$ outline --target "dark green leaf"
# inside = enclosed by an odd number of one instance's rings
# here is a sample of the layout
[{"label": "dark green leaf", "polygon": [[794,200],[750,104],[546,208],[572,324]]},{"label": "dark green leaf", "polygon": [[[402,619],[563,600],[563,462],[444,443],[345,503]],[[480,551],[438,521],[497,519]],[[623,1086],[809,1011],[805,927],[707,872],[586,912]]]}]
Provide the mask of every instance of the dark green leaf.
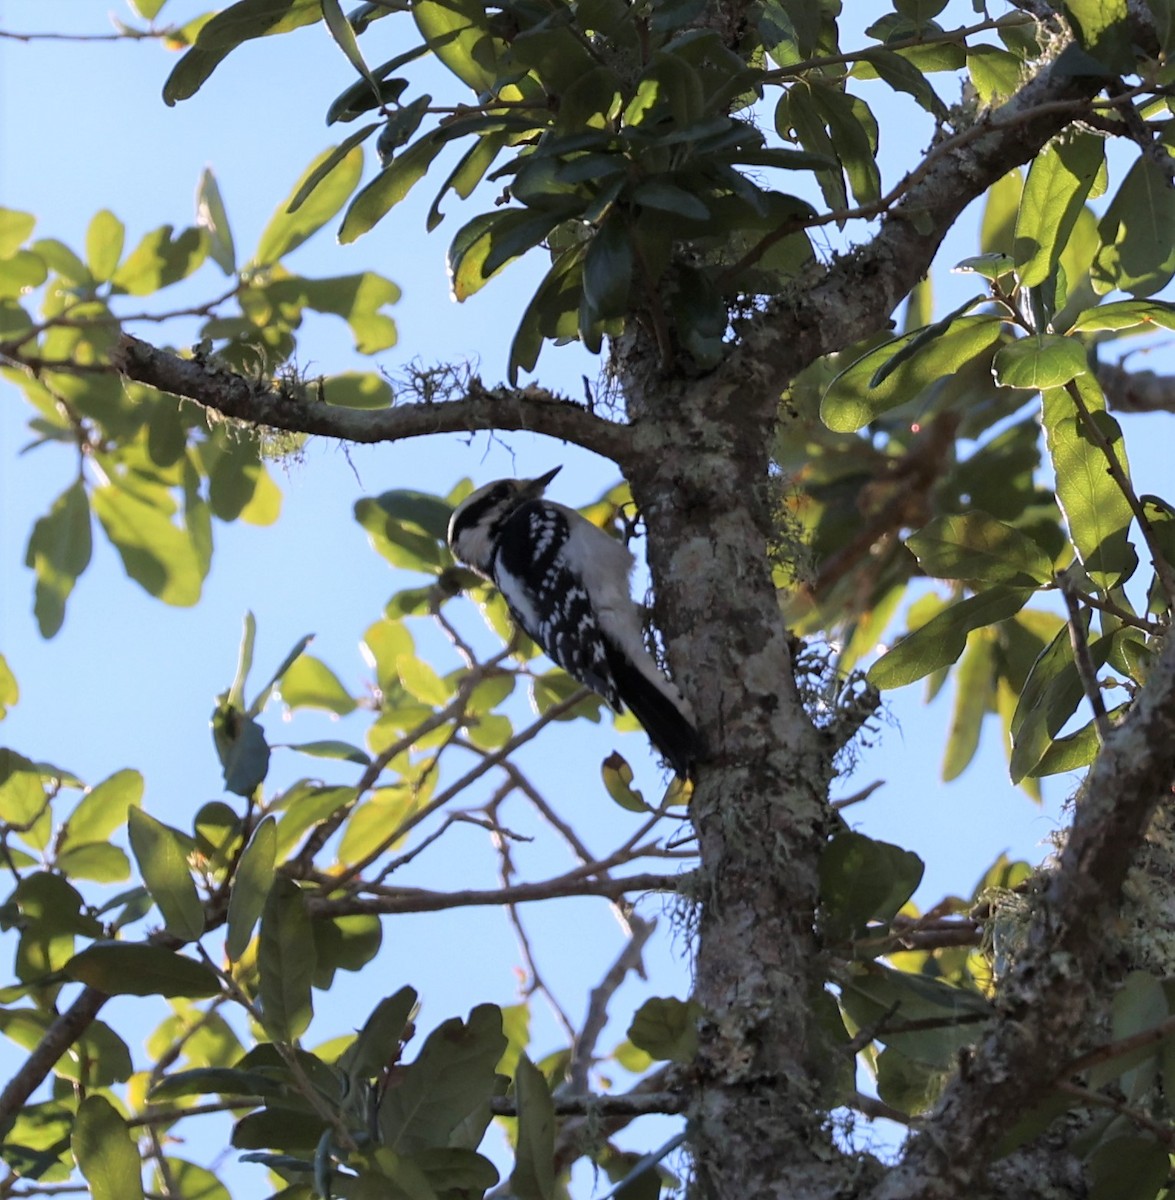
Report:
[{"label": "dark green leaf", "polygon": [[130,843],[144,881],[163,917],[168,931],[184,941],[199,939],[204,929],[204,911],[188,866],[186,847],[177,832],[136,807],[128,811]]},{"label": "dark green leaf", "polygon": [[180,997],[195,999],[216,995],[219,991],[219,981],[214,973],[204,965],[159,946],[118,942],[98,942],[72,958],[65,966],[65,971],[73,978],[112,995],[122,994],[139,996],[158,995],[169,998]]},{"label": "dark green leaf", "polygon": [[325,739],[308,742],[284,744],[278,747],[292,750],[315,757],[333,759],[350,762],[365,766],[370,764],[371,758],[366,752],[349,743],[333,739]]},{"label": "dark green leaf", "polygon": [[304,1032],[312,1016],[311,985],[315,968],[314,939],[302,892],[292,880],[279,875],[273,882],[263,909],[258,956],[260,979],[259,993],[263,1018],[267,1032],[274,1040],[292,1043]]},{"label": "dark green leaf", "polygon": [[518,1139],[514,1169],[510,1178],[510,1189],[519,1200],[555,1200],[554,1144],[555,1128],[554,1110],[546,1079],[524,1054],[518,1062],[514,1079],[515,1094],[518,1107]]},{"label": "dark green leaf", "polygon": [[0,821],[16,826],[23,826],[33,822],[46,807],[48,801],[40,771],[29,759],[9,749],[0,748]]},{"label": "dark green leaf", "polygon": [[1099,1144],[1086,1161],[1086,1168],[1091,1185],[1088,1195],[1090,1200],[1147,1200],[1161,1193],[1169,1178],[1170,1162],[1167,1148],[1151,1134],[1140,1132],[1110,1139]]},{"label": "dark green leaf", "polygon": [[918,856],[895,845],[875,840],[855,832],[843,831],[834,837],[824,851],[820,865],[820,890],[823,916],[831,938],[845,939],[863,931],[870,920],[889,921],[909,899],[921,880],[924,868],[922,861]]},{"label": "dark green leaf", "polygon": [[56,859],[56,868],[67,878],[84,879],[104,883],[121,882],[130,876],[130,862],[124,851],[119,847],[106,842],[75,843],[71,840],[70,844]]},{"label": "dark green leaf", "polygon": [[584,261],[583,276],[583,295],[595,322],[623,316],[627,308],[634,266],[634,256],[631,236],[623,221],[616,216],[602,224],[589,244]]},{"label": "dark green leaf", "polygon": [[642,1004],[635,1014],[627,1032],[628,1040],[655,1059],[689,1063],[697,1054],[697,1024],[704,1011],[694,1000],[684,1001],[670,997],[649,999]]},{"label": "dark green leaf", "polygon": [[374,1079],[398,1059],[402,1043],[408,1040],[411,1020],[417,1008],[417,992],[407,985],[391,996],[380,1001],[370,1015],[356,1039],[338,1061],[338,1067],[346,1072],[353,1084]]},{"label": "dark green leaf", "polygon": [[214,710],[211,723],[214,741],[224,774],[225,787],[235,794],[250,798],[268,773],[270,750],[261,726],[257,721],[223,702]]},{"label": "dark green leaf", "polygon": [[168,77],[163,90],[163,98],[169,106],[194,95],[223,59],[237,46],[245,41],[288,31],[321,19],[322,12],[320,0],[240,0],[217,14],[201,27],[195,43],[186,53]]},{"label": "dark green leaf", "polygon": [[241,958],[250,943],[254,927],[261,915],[273,880],[276,857],[276,822],[271,814],[259,824],[240,858],[233,879],[227,916],[226,954],[232,962]]},{"label": "dark green leaf", "polygon": [[414,1063],[401,1068],[397,1086],[386,1093],[380,1111],[380,1128],[384,1144],[399,1154],[409,1156],[433,1146],[464,1144],[473,1149],[478,1144],[490,1120],[489,1101],[496,1089],[496,1066],[506,1047],[499,1008],[482,1004],[471,1011],[467,1024],[455,1018],[445,1021],[430,1034]]}]

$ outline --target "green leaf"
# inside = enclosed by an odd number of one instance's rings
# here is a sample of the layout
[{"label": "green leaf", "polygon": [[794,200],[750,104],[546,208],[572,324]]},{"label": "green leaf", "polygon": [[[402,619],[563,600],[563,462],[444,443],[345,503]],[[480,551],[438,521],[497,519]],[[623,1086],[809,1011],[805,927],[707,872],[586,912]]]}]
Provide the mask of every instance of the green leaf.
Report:
[{"label": "green leaf", "polygon": [[313,932],[301,890],[292,880],[278,875],[271,887],[262,912],[258,964],[260,975],[259,997],[266,1031],[273,1040],[292,1043],[304,1032],[312,1016],[311,986],[315,968]]},{"label": "green leaf", "polygon": [[110,210],[100,210],[91,220],[86,237],[86,256],[90,272],[96,282],[106,282],[112,278],[117,268],[123,250],[125,235],[125,226]]},{"label": "green leaf", "polygon": [[357,703],[329,667],[316,657],[303,653],[291,665],[280,680],[279,687],[281,699],[290,709],[305,708],[319,708],[343,717],[356,709]]},{"label": "green leaf", "polygon": [[1039,285],[1055,273],[1061,253],[1067,243],[1095,179],[1105,160],[1104,139],[1091,133],[1076,131],[1069,136],[1054,140],[1033,160],[1023,190],[1015,227],[1014,253],[1021,286],[1028,287]]},{"label": "green leaf", "polygon": [[113,274],[111,280],[115,291],[139,296],[152,294],[185,278],[197,270],[208,254],[208,238],[200,228],[187,228],[173,238],[173,225],[164,225],[146,235]]},{"label": "green leaf", "polygon": [[498,48],[489,32],[488,18],[484,6],[475,0],[415,0],[410,10],[420,32],[438,59],[459,79],[476,92],[493,92],[499,77]]},{"label": "green leaf", "polygon": [[634,776],[630,765],[619,753],[613,752],[601,763],[601,773],[605,787],[612,799],[621,807],[632,812],[646,813],[650,811],[650,807],[639,791],[632,787]]},{"label": "green leaf", "polygon": [[1162,171],[1148,157],[1140,157],[1127,174],[1099,224],[1102,246],[1096,257],[1092,274],[1095,287],[1102,293],[1116,287],[1136,297],[1149,297],[1164,288],[1175,273],[1175,197]]},{"label": "green leaf", "polygon": [[144,881],[163,917],[169,932],[186,941],[198,939],[204,931],[204,913],[188,864],[187,848],[178,832],[152,817],[139,808],[133,807],[128,810],[128,829],[131,846]]},{"label": "green leaf", "polygon": [[206,232],[209,255],[227,276],[233,276],[236,270],[235,248],[227,215],[216,179],[210,168],[205,168],[201,175],[197,191],[197,226]]},{"label": "green leaf", "polygon": [[[989,1003],[977,992],[953,986],[934,978],[899,971],[876,962],[856,965],[842,983],[841,1005],[858,1029],[883,1021],[881,1037],[885,1044],[915,1062],[935,1070],[954,1069],[959,1051],[979,1040],[993,1011]],[[904,1023],[936,1022],[934,1027],[905,1031],[899,1029]]]},{"label": "green leaf", "polygon": [[970,763],[978,747],[983,719],[990,708],[994,708],[996,675],[994,639],[990,636],[980,635],[970,638],[958,665],[955,682],[955,701],[940,776],[945,783],[957,778]]},{"label": "green leaf", "polygon": [[256,828],[238,863],[233,878],[227,915],[226,953],[231,962],[239,960],[250,943],[255,925],[260,918],[274,878],[276,858],[276,820],[269,814]]},{"label": "green leaf", "polygon": [[150,1088],[150,1098],[154,1101],[197,1095],[218,1094],[224,1096],[258,1096],[277,1099],[288,1097],[290,1086],[267,1071],[219,1067],[205,1067],[176,1072],[166,1075]]},{"label": "green leaf", "polygon": [[15,705],[19,698],[19,688],[16,678],[3,654],[0,654],[0,719],[4,718],[7,714],[8,709]]},{"label": "green leaf", "polygon": [[554,1161],[555,1116],[549,1089],[543,1073],[524,1055],[519,1059],[514,1078],[514,1087],[518,1110],[518,1137],[514,1169],[510,1178],[510,1190],[520,1200],[554,1200],[556,1189]]},{"label": "green leaf", "polygon": [[[1084,696],[1084,687],[1074,661],[1071,635],[1068,626],[1063,626],[1037,658],[1026,679],[1010,723],[1012,748],[1008,769],[1014,785],[1033,772],[1053,744],[1053,740],[1077,708]],[[1090,642],[1089,655],[1096,670],[1103,665],[1110,650],[1111,638],[1103,637]],[[1089,609],[1082,617],[1084,634],[1088,635]]]},{"label": "green leaf", "polygon": [[1089,1200],[1143,1200],[1160,1194],[1169,1178],[1170,1164],[1168,1149],[1152,1135],[1139,1132],[1100,1142],[1087,1159],[1085,1165],[1091,1184],[1088,1194]]},{"label": "green leaf", "polygon": [[939,578],[976,580],[988,584],[1005,583],[1020,586],[1049,583],[1052,578],[1052,561],[1046,552],[1029,536],[981,511],[938,517],[907,539],[907,545],[928,575]]},{"label": "green leaf", "polygon": [[851,73],[858,78],[870,78],[874,73],[886,83],[892,90],[908,94],[926,111],[940,121],[948,118],[947,106],[939,99],[923,73],[904,57],[890,50],[879,48],[871,48],[860,56],[861,60]]},{"label": "green leaf", "polygon": [[898,846],[872,839],[856,832],[844,831],[832,838],[820,859],[820,890],[823,921],[830,937],[841,941],[863,932],[869,920],[889,921],[911,897],[922,879],[924,864],[917,855]]},{"label": "green leaf", "polygon": [[352,242],[375,226],[392,207],[403,199],[409,191],[426,173],[434,158],[439,154],[445,143],[436,130],[421,137],[403,153],[396,156],[374,179],[357,193],[348,208],[338,233],[338,241],[344,245]]},{"label": "green leaf", "polygon": [[[1055,404],[1046,397],[1046,441],[1055,471],[1057,501],[1065,517],[1072,541],[1086,572],[1100,589],[1115,586],[1136,561],[1128,539],[1133,513],[1128,501],[1107,470],[1107,456],[1094,440],[1085,418],[1058,414],[1073,411],[1072,401],[1063,393],[1058,394]],[[1088,419],[1093,422],[1128,476],[1120,427],[1106,412],[1092,412]]]},{"label": "green leaf", "polygon": [[627,309],[634,267],[634,255],[631,234],[618,216],[604,222],[590,242],[584,259],[583,276],[583,295],[593,322],[623,316]]},{"label": "green leaf", "polygon": [[490,278],[515,258],[538,245],[563,219],[563,212],[525,209],[507,209],[479,215],[467,224],[455,235],[448,253],[448,267],[452,297],[461,303],[481,289]]},{"label": "green leaf", "polygon": [[111,1103],[102,1095],[88,1095],[79,1106],[72,1137],[73,1153],[79,1169],[90,1186],[90,1195],[95,1200],[141,1200],[143,1193],[140,1156],[137,1147],[125,1122]]},{"label": "green leaf", "polygon": [[390,515],[381,504],[379,498],[363,498],[354,505],[355,518],[367,532],[374,548],[394,566],[436,574],[452,561],[447,551],[442,551],[435,536],[419,532],[411,525]]},{"label": "green leaf", "polygon": [[207,568],[190,532],[173,524],[170,518],[177,506],[163,487],[148,486],[129,488],[113,480],[94,489],[92,497],[93,508],[110,540],[118,552],[128,575],[152,595],[171,605],[189,607],[199,600]]},{"label": "green leaf", "polygon": [[370,756],[359,748],[341,740],[324,739],[301,743],[286,743],[278,747],[292,750],[315,757],[346,761],[366,766],[371,762]]},{"label": "green leaf", "polygon": [[405,986],[394,994],[379,1001],[355,1040],[338,1060],[338,1067],[345,1072],[353,1085],[374,1079],[397,1060],[401,1045],[407,1040],[410,1022],[417,1008],[418,995],[413,988]]},{"label": "green leaf", "polygon": [[836,156],[839,160],[849,181],[857,205],[871,204],[880,198],[880,174],[875,158],[877,147],[877,124],[864,100],[831,86],[812,84],[812,95],[817,108],[827,125]]},{"label": "green leaf", "polygon": [[971,630],[993,624],[1015,615],[1036,590],[1000,585],[952,605],[906,637],[875,663],[868,673],[869,680],[880,689],[896,688],[917,680],[956,661],[964,651]]},{"label": "green leaf", "polygon": [[471,1011],[467,1024],[454,1017],[444,1022],[431,1032],[414,1063],[401,1067],[396,1087],[387,1091],[380,1108],[379,1123],[383,1144],[398,1153],[408,1157],[432,1146],[465,1145],[470,1149],[478,1145],[490,1120],[489,1099],[495,1092],[497,1081],[496,1066],[506,1048],[500,1010],[494,1005],[479,1005]]},{"label": "green leaf", "polygon": [[901,365],[916,356],[923,348],[944,335],[959,318],[976,306],[987,301],[987,295],[981,294],[969,299],[939,321],[927,325],[923,328],[911,330],[911,338],[877,370],[869,382],[869,389],[876,389]]},{"label": "green leaf", "polygon": [[[1165,1022],[1171,1014],[1163,984],[1155,975],[1143,970],[1134,970],[1128,974],[1112,997],[1110,1041],[1119,1042],[1154,1030]],[[1118,1085],[1129,1103],[1138,1103],[1155,1086],[1158,1072],[1158,1045],[1149,1044],[1097,1064],[1089,1072],[1089,1087],[1099,1091],[1113,1081],[1120,1081]]]},{"label": "green leaf", "polygon": [[48,514],[35,522],[26,553],[26,564],[34,569],[37,578],[34,609],[41,635],[49,639],[59,631],[64,620],[66,602],[78,578],[89,565],[92,549],[90,507],[85,485],[78,479],[58,497]]},{"label": "green leaf", "polygon": [[1081,45],[1092,57],[1115,73],[1133,73],[1137,68],[1128,25],[1128,11],[1127,0],[1064,0],[1062,7],[1066,16],[1074,26]]},{"label": "green leaf", "polygon": [[0,821],[16,826],[28,825],[45,809],[48,802],[41,773],[29,759],[9,749],[0,748]]},{"label": "green leaf", "polygon": [[1149,300],[1127,300],[1100,305],[1079,314],[1071,328],[1071,332],[1121,331],[1140,328],[1149,331],[1150,327],[1175,330],[1175,304]]},{"label": "green leaf", "polygon": [[322,394],[328,404],[355,409],[370,410],[390,408],[394,401],[393,388],[383,376],[374,372],[349,371],[328,377],[322,381]]},{"label": "green leaf", "polygon": [[130,877],[130,862],[124,851],[119,847],[106,842],[73,843],[56,857],[55,867],[67,878],[84,879],[103,883],[120,882]]},{"label": "green leaf", "polygon": [[1076,338],[1045,334],[1022,338],[1001,347],[993,359],[993,375],[998,386],[1034,391],[1059,387],[1090,371],[1086,348]]},{"label": "green leaf", "polygon": [[916,334],[898,338],[867,352],[832,380],[821,403],[821,419],[834,432],[853,432],[898,405],[914,401],[923,390],[943,377],[959,370],[991,347],[1000,337],[1001,322],[995,317],[975,316],[958,319],[950,329],[892,372],[877,387],[868,386],[879,369]]},{"label": "green leaf", "polygon": [[19,250],[7,259],[0,259],[0,297],[14,299],[40,286],[48,276],[47,264],[41,256],[29,250]]},{"label": "green leaf", "polygon": [[[356,144],[339,158],[333,147],[318,155],[299,179],[289,197],[277,208],[262,234],[253,259],[254,267],[274,264],[299,246],[337,214],[357,187],[362,175],[364,158],[362,148]],[[327,169],[327,163],[333,160],[335,164]]]},{"label": "green leaf", "polygon": [[322,17],[321,0],[240,0],[214,15],[200,27],[195,43],[186,53],[168,77],[163,90],[164,102],[170,106],[195,94],[223,59],[235,48],[247,40],[286,32],[317,21]]},{"label": "green leaf", "polygon": [[627,1032],[627,1037],[635,1046],[651,1055],[654,1059],[690,1063],[695,1057],[698,1049],[697,1024],[704,1011],[694,1000],[684,1001],[672,997],[649,999],[642,1004],[635,1014]]},{"label": "green leaf", "polygon": [[184,997],[194,1000],[219,994],[220,984],[216,974],[204,965],[159,946],[119,942],[97,942],[66,962],[64,970],[70,977],[112,995],[158,995],[168,998]]},{"label": "green leaf", "polygon": [[354,68],[369,83],[374,95],[378,98],[379,91],[378,86],[362,55],[354,32],[338,0],[321,0],[323,18],[332,37]]},{"label": "green leaf", "polygon": [[238,710],[245,710],[245,688],[249,673],[252,668],[256,635],[256,619],[252,611],[247,610],[243,619],[241,643],[239,647],[237,664],[233,682],[227,695],[226,702],[229,707]]},{"label": "green leaf", "polygon": [[14,254],[30,236],[36,224],[36,217],[32,214],[0,206],[0,258],[7,258]]},{"label": "green leaf", "polygon": [[226,704],[222,701],[213,712],[211,724],[214,742],[223,770],[225,786],[230,792],[249,798],[267,775],[270,761],[270,750],[261,725],[253,718]]},{"label": "green leaf", "polygon": [[448,703],[452,695],[452,690],[425,661],[413,655],[406,655],[399,658],[396,665],[401,682],[408,694],[426,704],[440,707]]}]

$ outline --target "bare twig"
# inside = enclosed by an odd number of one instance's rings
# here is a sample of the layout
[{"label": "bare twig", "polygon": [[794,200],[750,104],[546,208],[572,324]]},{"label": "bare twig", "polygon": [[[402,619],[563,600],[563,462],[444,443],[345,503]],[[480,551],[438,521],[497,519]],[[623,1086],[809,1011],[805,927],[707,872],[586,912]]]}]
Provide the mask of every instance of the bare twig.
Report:
[{"label": "bare twig", "polygon": [[643,974],[642,958],[644,947],[656,928],[656,921],[632,916],[630,920],[632,932],[626,944],[599,984],[590,993],[587,1013],[579,1034],[575,1039],[568,1075],[570,1091],[577,1093],[587,1093],[589,1084],[589,1074],[594,1058],[596,1044],[607,1022],[607,1012],[610,1001],[631,971]]},{"label": "bare twig", "polygon": [[599,896],[612,900],[636,893],[659,891],[676,892],[690,879],[690,875],[639,874],[625,877],[586,878],[570,872],[564,876],[542,882],[514,884],[506,888],[473,889],[451,892],[436,892],[423,889],[367,889],[375,894],[357,894],[337,897],[307,895],[307,907],[314,917],[334,917],[364,913],[381,914],[433,912],[461,907],[496,906],[578,896]]},{"label": "bare twig", "polygon": [[1112,728],[1106,709],[1082,620],[1082,614],[1076,597],[1067,585],[1065,575],[1060,575],[1059,584],[1068,612],[1068,627],[1075,665],[1084,692],[1093,712],[1099,744],[1104,744]]}]

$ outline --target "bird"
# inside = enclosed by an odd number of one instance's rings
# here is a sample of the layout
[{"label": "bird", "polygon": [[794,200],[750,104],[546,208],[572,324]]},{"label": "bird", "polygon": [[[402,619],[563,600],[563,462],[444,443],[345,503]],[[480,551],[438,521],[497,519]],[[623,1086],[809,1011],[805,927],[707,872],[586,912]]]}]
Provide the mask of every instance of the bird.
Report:
[{"label": "bird", "polygon": [[446,537],[454,557],[497,586],[517,625],[573,678],[600,694],[617,713],[629,708],[644,728],[653,745],[680,778],[691,778],[699,740],[688,703],[658,666],[644,645],[639,611],[629,592],[634,557],[626,546],[568,506],[544,498],[545,490],[562,468],[558,466],[535,479],[500,479],[478,488],[453,510]]}]

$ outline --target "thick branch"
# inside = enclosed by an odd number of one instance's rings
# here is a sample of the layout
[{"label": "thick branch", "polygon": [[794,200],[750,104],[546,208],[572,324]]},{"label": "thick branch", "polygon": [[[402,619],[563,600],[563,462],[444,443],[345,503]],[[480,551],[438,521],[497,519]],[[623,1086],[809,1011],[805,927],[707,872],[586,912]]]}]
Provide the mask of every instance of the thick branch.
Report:
[{"label": "thick branch", "polygon": [[248,379],[215,362],[200,358],[185,358],[124,334],[111,358],[125,377],[191,400],[212,411],[256,425],[362,443],[388,442],[432,434],[489,430],[527,430],[574,443],[623,464],[630,447],[629,429],[598,416],[582,406],[541,387],[487,388],[475,377],[466,382],[463,399],[413,402],[379,410],[360,410],[331,405],[310,382],[275,386]]},{"label": "thick branch", "polygon": [[0,1094],[0,1129],[5,1129],[45,1078],[59,1059],[90,1025],[108,998],[107,994],[86,985],[71,1006],[50,1025],[38,1044],[11,1079]]},{"label": "thick branch", "polygon": [[1117,364],[1100,363],[1097,368],[1097,377],[1109,405],[1114,411],[1127,413],[1175,412],[1175,378],[1146,371],[1130,371]]},{"label": "thick branch", "polygon": [[1111,733],[1088,776],[1061,861],[1029,927],[1027,947],[999,991],[1000,1018],[966,1070],[955,1079],[898,1166],[874,1193],[874,1200],[942,1200],[971,1192],[987,1171],[995,1145],[1009,1125],[1052,1090],[1073,1065],[1075,1032],[1085,1029],[1096,1002],[1106,931],[1115,920],[1124,880],[1158,805],[1170,800],[1175,771],[1175,640],[1170,640],[1131,712]]}]

